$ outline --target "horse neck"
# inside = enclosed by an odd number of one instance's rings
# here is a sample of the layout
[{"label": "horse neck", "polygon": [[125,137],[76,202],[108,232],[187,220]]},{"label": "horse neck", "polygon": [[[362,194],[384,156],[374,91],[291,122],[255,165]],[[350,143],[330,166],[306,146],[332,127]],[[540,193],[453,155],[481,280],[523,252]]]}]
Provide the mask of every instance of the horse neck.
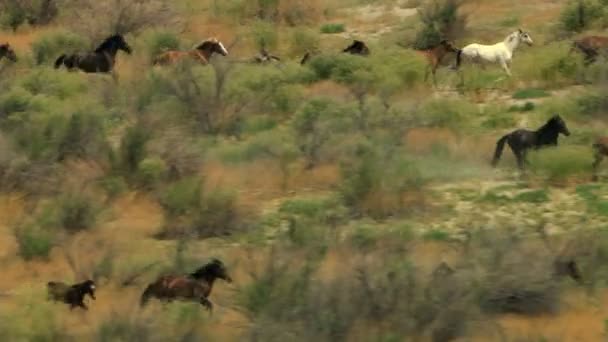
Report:
[{"label": "horse neck", "polygon": [[199,54],[206,60],[204,61],[209,61],[211,56],[214,53],[210,50],[206,49],[199,49]]},{"label": "horse neck", "polygon": [[537,139],[538,142],[542,143],[547,142],[551,142],[556,141],[559,134],[559,130],[553,128],[551,124],[547,123],[536,131]]},{"label": "horse neck", "polygon": [[510,40],[509,39],[510,36],[506,38],[504,42],[503,42],[506,48],[512,53],[516,50],[519,45],[521,41],[521,40],[518,34],[514,39]]},{"label": "horse neck", "polygon": [[112,62],[114,60],[117,53],[118,49],[116,46],[112,45],[108,47],[100,51],[98,51],[106,55],[111,58]]}]

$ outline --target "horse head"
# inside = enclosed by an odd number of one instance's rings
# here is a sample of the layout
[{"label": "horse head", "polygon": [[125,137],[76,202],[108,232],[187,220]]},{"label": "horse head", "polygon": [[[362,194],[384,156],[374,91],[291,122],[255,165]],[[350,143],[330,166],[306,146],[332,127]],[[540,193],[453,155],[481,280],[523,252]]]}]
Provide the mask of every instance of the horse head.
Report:
[{"label": "horse head", "polygon": [[552,117],[549,120],[548,124],[549,124],[553,127],[559,131],[557,132],[564,134],[565,136],[569,136],[570,132],[561,116],[557,114]]},{"label": "horse head", "polygon": [[217,53],[222,55],[223,56],[227,56],[228,54],[228,50],[224,47],[223,43],[216,38],[209,38],[194,49],[200,50],[206,52],[210,55],[214,53]]},{"label": "horse head", "polygon": [[529,33],[522,31],[524,30],[518,29],[518,33],[520,40],[521,41],[531,46],[533,45],[533,41],[530,36]]},{"label": "horse head", "polygon": [[84,282],[76,285],[73,287],[77,287],[83,296],[87,294],[94,300],[96,299],[95,294],[96,286],[94,281],[92,280],[87,280]]},{"label": "horse head", "polygon": [[15,62],[17,61],[17,57],[15,52],[14,51],[8,43],[6,43],[0,45],[0,57],[2,56],[6,56],[10,61]]},{"label": "horse head", "polygon": [[123,36],[119,34],[115,34],[107,38],[94,52],[102,52],[109,49],[122,50],[128,54],[132,54],[132,50],[130,46],[126,42]]},{"label": "horse head", "polygon": [[224,280],[229,283],[232,282],[232,278],[228,274],[227,270],[223,262],[216,258],[212,258],[210,262],[191,274],[195,278],[206,278],[210,280],[218,278]]},{"label": "horse head", "polygon": [[450,41],[446,39],[442,39],[439,44],[441,46],[447,51],[450,52],[458,52],[458,50]]}]

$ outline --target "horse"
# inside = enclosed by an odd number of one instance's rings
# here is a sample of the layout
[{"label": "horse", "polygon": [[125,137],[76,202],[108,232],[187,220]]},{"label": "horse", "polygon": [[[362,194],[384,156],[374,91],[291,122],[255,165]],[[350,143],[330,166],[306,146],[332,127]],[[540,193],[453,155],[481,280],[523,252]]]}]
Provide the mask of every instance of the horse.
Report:
[{"label": "horse", "polygon": [[87,73],[109,73],[113,71],[113,67],[115,63],[116,54],[119,49],[131,55],[132,50],[121,35],[112,35],[105,40],[92,52],[88,53],[64,54],[56,59],[54,66],[57,69],[63,65],[69,70],[77,68]]},{"label": "horse", "polygon": [[530,47],[533,43],[533,41],[528,33],[519,29],[510,34],[501,42],[491,45],[485,45],[474,43],[466,46],[457,52],[457,58],[456,69],[460,66],[463,57],[471,61],[482,65],[485,63],[498,63],[504,70],[508,76],[511,76],[510,65],[511,64],[514,52],[522,42],[527,43]]},{"label": "horse", "polygon": [[[354,40],[350,45],[342,50],[343,53],[347,53],[355,55],[363,56],[367,56],[370,54],[370,50],[364,42],[358,40]],[[312,52],[307,51],[299,63],[302,65],[306,64],[312,56]]]},{"label": "horse", "polygon": [[366,56],[370,54],[370,50],[364,42],[358,40],[354,40],[349,46],[345,48],[342,52],[357,55]]},{"label": "horse", "polygon": [[70,305],[70,310],[79,307],[88,310],[87,306],[84,303],[85,296],[88,295],[94,300],[96,299],[95,292],[96,287],[94,281],[90,280],[86,280],[86,281],[72,285],[68,285],[62,282],[48,282],[47,285],[48,299],[50,300],[63,302]]},{"label": "horse", "polygon": [[599,137],[593,144],[592,146],[594,154],[594,161],[592,165],[593,172],[593,176],[592,180],[597,182],[598,178],[597,173],[600,163],[603,161],[604,157],[608,156],[608,137]]},{"label": "horse", "polygon": [[8,43],[3,43],[5,44],[0,44],[0,60],[5,57],[12,62],[16,62],[17,58],[16,54],[12,48]]},{"label": "horse", "polygon": [[424,50],[420,51],[426,58],[428,63],[427,67],[425,71],[425,75],[424,80],[426,81],[430,72],[432,73],[433,81],[434,85],[436,82],[436,72],[438,68],[442,62],[443,58],[449,53],[454,53],[458,54],[459,50],[449,41],[444,39],[439,42],[439,44],[431,48]]},{"label": "horse", "polygon": [[577,50],[581,52],[584,56],[584,63],[586,67],[596,61],[597,57],[602,54],[607,56],[608,48],[608,37],[602,36],[586,36],[576,40],[572,42],[572,46],[568,54],[570,55],[573,51]]},{"label": "horse", "polygon": [[260,64],[272,62],[273,60],[280,61],[281,59],[277,56],[270,54],[263,46],[260,50],[260,53],[253,58],[253,62],[256,63]]},{"label": "horse", "polygon": [[216,38],[211,38],[204,41],[193,49],[189,51],[184,51],[172,50],[164,52],[155,58],[152,65],[169,65],[187,57],[191,58],[202,64],[207,64],[214,53],[220,54],[224,56],[228,56],[228,51],[220,41]]},{"label": "horse", "polygon": [[229,283],[232,281],[223,263],[219,260],[214,258],[208,263],[189,275],[165,275],[160,277],[154,282],[148,285],[141,296],[140,302],[140,306],[145,306],[150,298],[156,298],[162,301],[169,302],[173,300],[189,300],[198,302],[210,311],[212,310],[213,304],[208,298],[211,292],[216,279],[222,279]]},{"label": "horse", "polygon": [[513,152],[517,160],[518,167],[523,171],[527,151],[531,148],[536,149],[546,146],[557,146],[558,142],[558,137],[560,133],[569,136],[570,132],[562,118],[558,115],[553,115],[546,123],[536,131],[532,131],[524,129],[518,129],[504,136],[497,141],[494,155],[491,166],[496,167],[501,156],[505,143],[507,143]]}]

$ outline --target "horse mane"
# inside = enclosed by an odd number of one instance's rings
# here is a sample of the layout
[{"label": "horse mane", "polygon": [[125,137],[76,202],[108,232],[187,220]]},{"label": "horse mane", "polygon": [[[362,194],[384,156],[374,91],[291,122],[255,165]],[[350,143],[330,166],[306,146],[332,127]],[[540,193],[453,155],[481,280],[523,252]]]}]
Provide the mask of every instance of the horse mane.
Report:
[{"label": "horse mane", "polygon": [[118,34],[108,37],[93,51],[97,53],[102,52],[106,50],[112,46],[115,43],[120,40],[124,40],[122,36]]},{"label": "horse mane", "polygon": [[217,38],[213,37],[204,41],[194,48],[197,50],[203,50],[207,49],[210,45],[214,45],[219,43],[219,41]]},{"label": "horse mane", "polygon": [[198,269],[191,273],[190,272],[190,276],[196,279],[198,279],[202,278],[211,273],[214,268],[219,267],[223,265],[221,261],[217,259],[212,259],[211,261]]}]

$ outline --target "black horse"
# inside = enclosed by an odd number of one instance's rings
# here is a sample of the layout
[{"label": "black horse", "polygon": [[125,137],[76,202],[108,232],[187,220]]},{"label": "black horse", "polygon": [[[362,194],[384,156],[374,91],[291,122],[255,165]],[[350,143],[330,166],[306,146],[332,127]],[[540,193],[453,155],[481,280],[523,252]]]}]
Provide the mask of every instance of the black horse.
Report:
[{"label": "black horse", "polygon": [[0,60],[5,57],[9,60],[13,62],[17,62],[17,57],[14,51],[8,43],[4,43],[6,44],[0,44]]},{"label": "black horse", "polygon": [[366,56],[370,54],[370,50],[364,42],[358,40],[354,40],[352,44],[343,50],[344,53],[350,53],[350,54]]},{"label": "black horse", "polygon": [[108,73],[112,72],[115,61],[117,51],[121,50],[131,55],[132,50],[121,35],[114,35],[108,38],[91,53],[63,54],[57,59],[54,66],[58,68],[63,65],[69,70],[77,68],[88,73]]},{"label": "black horse", "polygon": [[146,288],[141,297],[140,302],[140,306],[146,305],[150,298],[156,298],[163,301],[182,300],[188,300],[198,302],[209,310],[212,310],[213,305],[208,298],[212,290],[215,280],[219,278],[232,283],[232,278],[228,275],[227,269],[219,259],[212,259],[210,262],[189,275],[165,275],[160,277]]},{"label": "black horse", "polygon": [[88,294],[95,301],[95,291],[96,287],[94,281],[90,280],[83,281],[85,282],[72,285],[68,285],[62,282],[48,282],[47,285],[48,299],[56,301],[60,301],[70,305],[70,308],[80,307],[86,310],[88,309],[84,302],[84,297]]},{"label": "black horse", "polygon": [[526,153],[530,148],[537,149],[544,146],[557,146],[558,142],[558,136],[561,133],[569,137],[570,133],[564,121],[558,114],[549,119],[545,125],[535,131],[520,129],[514,131],[504,136],[497,141],[496,148],[492,162],[492,166],[496,166],[501,156],[505,143],[507,143],[513,152],[517,160],[518,167],[522,169],[524,168]]}]

